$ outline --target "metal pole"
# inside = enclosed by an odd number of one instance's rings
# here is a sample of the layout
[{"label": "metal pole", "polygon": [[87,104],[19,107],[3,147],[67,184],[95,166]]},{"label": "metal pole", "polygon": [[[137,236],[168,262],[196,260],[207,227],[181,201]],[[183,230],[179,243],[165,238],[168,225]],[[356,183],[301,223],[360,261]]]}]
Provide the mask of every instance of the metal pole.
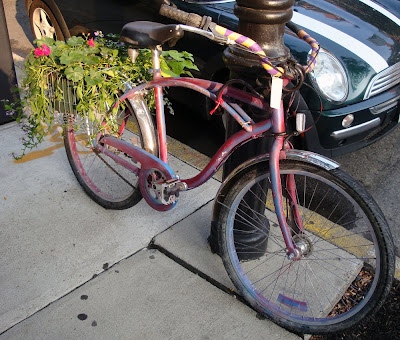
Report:
[{"label": "metal pole", "polygon": [[[239,33],[249,37],[256,41],[263,49],[268,57],[274,64],[286,60],[289,55],[289,50],[284,44],[283,39],[285,24],[292,18],[294,0],[237,0],[234,10],[235,15],[239,18]],[[231,47],[226,49],[224,55],[226,64],[231,72],[231,78],[241,78],[254,86],[260,74],[266,75],[260,68],[258,57],[244,51],[236,47]],[[233,169],[251,156],[267,150],[266,140],[260,139],[242,148],[225,164],[224,171],[224,176],[228,175]],[[233,119],[229,119],[227,129],[227,135],[228,137],[240,129]],[[256,121],[258,117],[253,117]]]},{"label": "metal pole", "polygon": [[[238,32],[256,41],[266,53],[271,62],[276,63],[285,61],[289,55],[289,51],[282,41],[286,24],[292,18],[294,0],[236,0],[234,12],[239,19]],[[234,46],[226,49],[224,53],[224,60],[230,71],[230,79],[243,79],[255,87],[257,83],[268,81],[267,75],[261,68],[258,57]],[[246,144],[239,149],[229,158],[224,167],[224,178],[240,164],[251,157],[269,151],[270,141],[266,138],[260,138]],[[235,240],[247,247],[260,250],[258,253],[254,251],[252,258],[261,256],[267,248],[269,224],[265,218],[264,231],[255,233],[244,223],[236,222],[234,228],[246,231],[235,236]],[[229,116],[226,126],[226,139],[242,128]],[[218,252],[218,227],[212,222],[210,242],[213,251]],[[248,204],[257,211],[264,213],[265,205],[259,200],[248,199]],[[263,112],[257,112],[251,117],[257,122],[263,118]],[[263,196],[263,190],[259,191],[259,197]]]}]

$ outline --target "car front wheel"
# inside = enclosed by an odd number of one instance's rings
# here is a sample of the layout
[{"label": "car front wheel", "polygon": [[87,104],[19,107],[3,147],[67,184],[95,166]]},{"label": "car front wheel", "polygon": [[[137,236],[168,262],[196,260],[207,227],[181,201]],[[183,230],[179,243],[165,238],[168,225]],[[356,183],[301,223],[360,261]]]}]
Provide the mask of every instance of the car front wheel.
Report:
[{"label": "car front wheel", "polygon": [[69,33],[63,18],[56,5],[50,2],[47,4],[40,0],[33,0],[29,10],[29,16],[31,28],[34,35],[35,39],[39,39],[45,37],[49,37],[55,40],[65,40],[69,38]]}]

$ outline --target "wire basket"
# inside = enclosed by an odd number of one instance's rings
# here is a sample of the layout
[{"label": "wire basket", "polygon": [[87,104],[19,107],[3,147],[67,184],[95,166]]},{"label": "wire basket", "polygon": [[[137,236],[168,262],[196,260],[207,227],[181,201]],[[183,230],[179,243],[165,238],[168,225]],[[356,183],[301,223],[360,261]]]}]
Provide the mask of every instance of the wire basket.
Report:
[{"label": "wire basket", "polygon": [[60,75],[55,73],[51,73],[47,78],[47,95],[50,101],[50,110],[56,117],[58,113],[62,116],[65,114],[73,115],[77,113],[77,106],[78,102],[77,97],[76,90],[73,85],[73,82],[68,80],[64,77]]}]

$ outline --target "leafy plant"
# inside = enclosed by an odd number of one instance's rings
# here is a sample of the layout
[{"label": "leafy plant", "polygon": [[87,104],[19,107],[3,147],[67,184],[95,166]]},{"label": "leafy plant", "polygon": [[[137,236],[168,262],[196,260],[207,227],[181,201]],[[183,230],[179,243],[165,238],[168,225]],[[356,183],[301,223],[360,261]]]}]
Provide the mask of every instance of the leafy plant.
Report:
[{"label": "leafy plant", "polygon": [[[54,124],[57,113],[62,113],[68,108],[59,106],[55,111],[55,103],[60,103],[71,92],[76,100],[75,114],[84,116],[88,115],[90,120],[110,121],[110,127],[117,126],[113,120],[118,109],[109,110],[122,92],[126,82],[136,85],[152,79],[152,75],[149,71],[152,67],[152,61],[151,50],[141,48],[134,64],[128,56],[127,47],[118,41],[118,35],[112,34],[105,37],[101,32],[95,32],[93,37],[86,35],[78,37],[72,37],[66,41],[56,41],[47,37],[34,41],[37,46],[28,56],[25,65],[25,77],[19,90],[22,98],[21,103],[11,103],[7,101],[3,101],[7,114],[15,117],[25,134],[21,141],[23,146],[21,155],[11,154],[16,159],[22,158],[26,151],[35,147],[41,142]],[[171,50],[162,52],[160,64],[163,77],[176,77],[182,75],[191,75],[190,70],[198,70],[190,53]],[[154,108],[153,93],[148,93],[147,100],[150,108]]]}]

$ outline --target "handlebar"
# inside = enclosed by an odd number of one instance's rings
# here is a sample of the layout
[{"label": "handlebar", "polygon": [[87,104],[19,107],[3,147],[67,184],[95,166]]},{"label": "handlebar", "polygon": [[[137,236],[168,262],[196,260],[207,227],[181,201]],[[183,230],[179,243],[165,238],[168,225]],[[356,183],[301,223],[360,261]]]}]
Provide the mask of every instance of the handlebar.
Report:
[{"label": "handlebar", "polygon": [[[240,34],[213,23],[211,17],[203,16],[193,13],[189,13],[167,5],[161,5],[159,13],[164,16],[194,28],[193,29],[182,27],[185,30],[194,32],[205,36],[219,43],[226,44],[238,44],[244,47],[253,53],[257,54],[260,58],[260,62],[264,69],[271,75],[275,77],[282,77],[286,76],[285,71],[282,67],[275,67],[267,57],[265,53],[257,43],[251,39]],[[316,41],[303,30],[291,22],[287,23],[288,28],[292,30],[303,40],[310,44],[312,50],[306,66],[302,66],[307,74],[313,70],[320,47],[317,41]]]},{"label": "handlebar", "polygon": [[161,15],[182,23],[186,25],[202,29],[207,29],[206,25],[211,22],[211,18],[205,16],[203,17],[197,14],[193,13],[189,13],[178,9],[168,5],[161,5],[159,13]]}]

